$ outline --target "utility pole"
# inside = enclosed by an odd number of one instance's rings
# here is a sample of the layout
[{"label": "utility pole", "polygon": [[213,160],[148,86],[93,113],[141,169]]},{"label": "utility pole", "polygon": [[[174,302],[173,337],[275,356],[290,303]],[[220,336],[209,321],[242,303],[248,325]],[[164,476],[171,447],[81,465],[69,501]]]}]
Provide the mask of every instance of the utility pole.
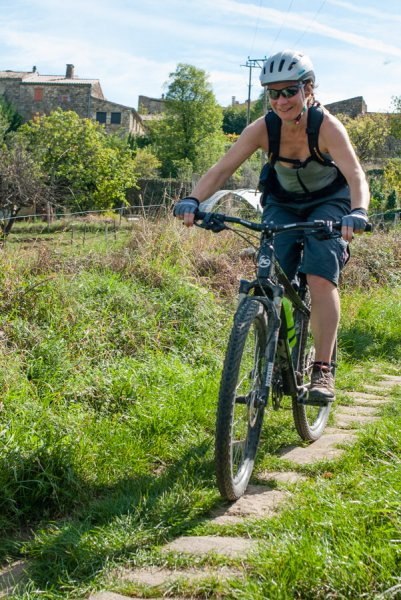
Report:
[{"label": "utility pole", "polygon": [[247,111],[247,126],[250,122],[250,117],[251,99],[252,77],[252,68],[257,67],[262,68],[265,61],[267,57],[259,59],[251,59],[249,56],[245,65],[240,65],[249,68],[249,79],[248,88]]}]

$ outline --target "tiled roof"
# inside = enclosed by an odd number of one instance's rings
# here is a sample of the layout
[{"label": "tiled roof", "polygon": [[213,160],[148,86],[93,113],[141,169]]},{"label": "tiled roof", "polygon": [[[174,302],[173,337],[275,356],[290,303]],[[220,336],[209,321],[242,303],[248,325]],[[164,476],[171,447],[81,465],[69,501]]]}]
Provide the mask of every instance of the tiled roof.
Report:
[{"label": "tiled roof", "polygon": [[32,72],[19,72],[7,70],[5,71],[0,71],[0,79],[5,79],[3,78],[10,79],[20,79],[32,74]]},{"label": "tiled roof", "polygon": [[96,79],[67,78],[63,76],[49,75],[44,75],[30,74],[31,76],[23,78],[22,84],[55,84],[82,85],[87,84],[93,85],[100,82]]},{"label": "tiled roof", "polygon": [[72,85],[92,85],[100,83],[98,79],[82,79],[77,77],[71,78],[66,78],[65,76],[57,75],[41,75],[37,72],[31,72],[0,71],[0,79],[22,79],[22,84],[54,84],[61,85],[65,84]]}]

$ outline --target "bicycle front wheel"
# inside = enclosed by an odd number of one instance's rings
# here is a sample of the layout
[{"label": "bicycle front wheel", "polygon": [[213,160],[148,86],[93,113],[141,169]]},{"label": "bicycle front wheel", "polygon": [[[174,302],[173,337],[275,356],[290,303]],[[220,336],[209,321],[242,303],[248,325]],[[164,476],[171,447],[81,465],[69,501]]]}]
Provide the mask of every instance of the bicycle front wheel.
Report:
[{"label": "bicycle front wheel", "polygon": [[226,353],[220,388],[216,423],[215,462],[218,487],[223,498],[232,501],[242,496],[245,491],[252,473],[262,425],[265,406],[260,400],[260,391],[264,366],[267,335],[267,314],[262,303],[250,296],[243,300],[236,314]]},{"label": "bicycle front wheel", "polygon": [[[313,364],[315,357],[315,350],[312,335],[310,329],[310,321],[308,317],[299,311],[296,311],[294,317],[297,342],[293,350],[293,360],[294,368],[297,373],[298,381],[298,385],[303,385],[308,386],[310,382]],[[330,411],[331,405],[321,406],[314,406],[299,404],[297,398],[293,398],[292,403],[294,421],[298,433],[303,440],[312,441],[316,441],[323,433],[326,426]],[[337,344],[335,344],[332,359],[332,371],[334,377],[337,351]],[[306,304],[310,307],[310,294],[307,286],[302,298]]]}]

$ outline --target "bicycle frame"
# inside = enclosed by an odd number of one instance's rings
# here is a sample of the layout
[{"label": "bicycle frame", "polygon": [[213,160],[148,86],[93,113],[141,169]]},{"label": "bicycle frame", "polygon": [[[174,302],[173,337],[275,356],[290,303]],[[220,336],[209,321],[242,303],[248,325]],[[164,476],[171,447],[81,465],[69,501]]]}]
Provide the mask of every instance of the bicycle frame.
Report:
[{"label": "bicycle frame", "polygon": [[[281,371],[284,393],[292,397],[297,397],[305,391],[303,387],[297,385],[297,376],[293,366],[292,353],[288,336],[288,326],[286,313],[283,307],[283,297],[287,297],[293,308],[295,307],[306,314],[310,314],[309,308],[305,305],[282,269],[275,256],[272,241],[274,235],[262,231],[261,242],[258,257],[256,279],[252,281],[240,280],[239,295],[240,299],[252,293],[254,297],[264,305],[267,315],[274,322],[274,337],[268,340],[266,347],[265,363],[265,371],[259,400],[266,405],[273,378],[274,366],[278,365]],[[272,279],[276,279],[277,283]]]}]

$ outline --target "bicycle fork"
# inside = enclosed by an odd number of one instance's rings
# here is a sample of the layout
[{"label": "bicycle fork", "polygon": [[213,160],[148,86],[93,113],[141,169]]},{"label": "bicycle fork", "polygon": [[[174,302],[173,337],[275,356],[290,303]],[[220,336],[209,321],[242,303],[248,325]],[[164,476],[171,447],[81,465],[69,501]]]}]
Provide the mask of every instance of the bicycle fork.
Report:
[{"label": "bicycle fork", "polygon": [[281,298],[278,296],[272,301],[266,298],[260,298],[261,303],[263,304],[267,315],[267,322],[272,324],[273,326],[268,328],[268,338],[266,341],[266,345],[264,357],[264,365],[262,373],[262,384],[259,390],[258,399],[258,404],[262,406],[266,407],[272,382],[273,373],[277,348],[279,340],[280,323],[281,323],[279,316],[281,308]]}]

